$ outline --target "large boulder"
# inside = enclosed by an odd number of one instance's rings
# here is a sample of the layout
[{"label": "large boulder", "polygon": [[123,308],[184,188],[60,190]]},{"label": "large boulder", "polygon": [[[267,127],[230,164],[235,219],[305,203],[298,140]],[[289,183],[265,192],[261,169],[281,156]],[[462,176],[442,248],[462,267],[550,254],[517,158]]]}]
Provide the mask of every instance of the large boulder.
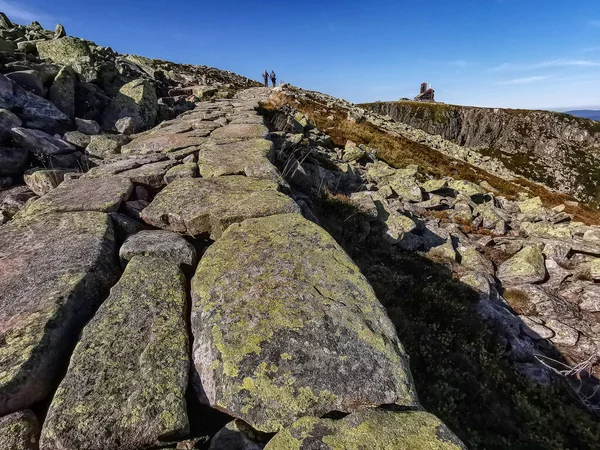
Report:
[{"label": "large boulder", "polygon": [[72,37],[62,37],[62,38],[50,40],[42,40],[37,42],[37,50],[40,58],[50,60],[55,63],[65,66],[70,66],[88,82],[94,81],[97,77],[97,72],[94,68],[92,53],[86,41]]},{"label": "large boulder", "polygon": [[21,70],[13,72],[7,74],[6,77],[10,79],[18,85],[30,92],[38,96],[43,97],[45,96],[45,89],[42,78],[37,71],[33,70]]},{"label": "large boulder", "polygon": [[123,134],[133,134],[151,128],[155,125],[158,109],[156,92],[154,87],[150,81],[143,79],[138,79],[126,84],[120,89],[119,93],[111,102],[105,112],[104,128],[109,131],[116,131]]},{"label": "large boulder", "polygon": [[0,228],[0,322],[3,326],[0,330],[0,415],[26,408],[45,398],[56,386],[61,369],[82,327],[91,317],[118,275],[118,266],[115,262],[116,252],[112,222],[106,214],[91,212],[80,213],[54,214],[13,220]]},{"label": "large boulder", "polygon": [[5,109],[0,109],[0,142],[5,142],[11,139],[11,129],[14,128],[21,127],[22,123],[21,119],[9,110]]},{"label": "large boulder", "polygon": [[12,128],[11,133],[13,139],[18,145],[39,155],[53,155],[71,153],[76,151],[76,147],[65,141],[42,131],[24,128]]},{"label": "large boulder", "polygon": [[7,147],[0,146],[0,176],[3,176],[20,174],[27,163],[29,154],[28,150],[23,148]]},{"label": "large boulder", "polygon": [[0,108],[14,110],[27,127],[41,129],[57,129],[69,123],[69,117],[62,112],[51,102],[28,91],[15,83],[4,75],[0,74]]},{"label": "large boulder", "polygon": [[277,434],[266,446],[264,450],[326,450],[359,449],[382,450],[467,450],[464,445],[437,417],[422,411],[408,411],[402,412],[379,410],[365,410],[350,415],[340,420],[322,419],[314,417],[304,417],[285,430]]},{"label": "large boulder", "polygon": [[121,202],[128,199],[133,189],[133,185],[128,179],[115,177],[102,177],[104,178],[77,179],[64,181],[57,187],[28,206],[23,214],[29,215],[42,214],[50,212],[67,212],[86,211],[113,212],[118,210]]},{"label": "large boulder", "polygon": [[244,141],[227,144],[218,145],[214,141],[210,141],[203,145],[199,153],[198,162],[200,174],[204,178],[221,176],[226,175],[245,175],[249,177],[267,179],[278,181],[282,179],[280,174],[270,161],[269,158],[273,149],[273,143],[265,139],[255,139],[257,140]]},{"label": "large boulder", "polygon": [[249,218],[266,216],[285,213],[300,212],[299,207],[292,199],[277,191],[278,185],[272,181],[249,178],[242,176],[227,176],[207,179],[187,178],[175,180],[160,192],[142,213],[142,217],[145,222],[156,227],[195,236],[208,234],[213,239],[218,239],[225,229],[233,223],[237,223]]},{"label": "large boulder", "polygon": [[129,263],[123,275],[90,323],[86,326],[71,358],[68,371],[55,394],[43,426],[40,450],[68,449],[97,450],[124,448],[130,449],[145,448],[160,440],[180,437],[189,430],[185,397],[189,372],[188,341],[186,325],[186,279],[178,265],[159,258],[135,256]]},{"label": "large boulder", "polygon": [[34,413],[29,410],[25,410],[8,415],[4,417],[0,417],[0,450],[38,450],[38,446],[40,431],[40,425],[38,420]]},{"label": "large boulder", "polygon": [[53,81],[50,87],[48,95],[49,100],[56,105],[58,109],[62,111],[66,115],[71,118],[75,116],[75,97],[76,75],[72,68],[68,66],[62,68]]},{"label": "large boulder", "polygon": [[543,244],[534,244],[523,249],[502,264],[499,268],[497,276],[504,284],[533,284],[541,282],[545,280],[547,274],[543,252]]},{"label": "large boulder", "polygon": [[276,433],[304,415],[320,416],[333,411],[352,412],[368,406],[394,403],[409,407],[418,405],[406,355],[394,328],[368,282],[348,256],[326,231],[297,214],[285,214],[256,219],[251,219],[229,227],[220,239],[209,248],[201,260],[192,283],[192,331],[194,335],[193,359],[198,376],[196,388],[201,400],[243,420],[259,431]]}]

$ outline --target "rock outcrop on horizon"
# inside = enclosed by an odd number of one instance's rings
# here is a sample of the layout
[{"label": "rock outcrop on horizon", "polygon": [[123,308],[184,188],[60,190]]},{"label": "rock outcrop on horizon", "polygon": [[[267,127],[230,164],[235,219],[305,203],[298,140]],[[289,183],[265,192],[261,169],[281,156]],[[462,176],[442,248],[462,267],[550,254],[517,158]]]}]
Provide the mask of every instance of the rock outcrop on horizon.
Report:
[{"label": "rock outcrop on horizon", "polygon": [[431,135],[437,135],[488,158],[496,158],[514,172],[525,177],[545,184],[554,189],[573,195],[586,202],[598,202],[599,197],[598,184],[600,180],[600,122],[561,113],[548,111],[469,107],[436,103],[402,102],[378,102],[362,105],[368,110],[387,116],[400,123],[422,130]]},{"label": "rock outcrop on horizon", "polygon": [[[503,370],[493,375],[515,385],[519,420],[529,425],[540,409],[541,388],[567,395],[565,385],[577,378],[540,363],[539,354],[573,366],[587,361],[576,396],[589,409],[597,405],[598,324],[594,313],[600,312],[600,219],[564,196],[565,204],[548,204],[557,195],[536,184],[526,184],[498,160],[469,159],[458,150],[449,163],[443,149],[459,147],[431,136],[430,147],[395,132],[396,123],[341,100],[288,86],[271,89],[229,72],[126,55],[71,36],[61,25],[51,32],[36,24],[17,26],[0,12],[0,331],[0,450],[283,449],[404,449],[459,450],[480,447],[490,421],[485,416],[473,426],[453,408],[476,389],[483,405],[499,393],[482,385],[436,386],[449,407],[430,411],[431,395],[419,398],[419,378],[432,348],[452,345],[430,302],[418,297],[423,340],[421,350],[403,345],[414,309],[384,302],[388,293],[399,298],[416,288],[412,272],[394,266],[399,259],[428,260],[449,273],[458,294],[451,299],[495,340],[488,344]],[[547,431],[565,447],[582,448],[600,443],[600,432],[585,408],[566,402],[550,413],[553,424],[571,416],[584,433]],[[466,378],[485,372],[472,355],[482,350],[476,344],[454,350],[466,356],[435,361],[441,371],[463,373]],[[438,162],[440,168],[392,162],[388,153],[399,138],[422,160]],[[506,442],[544,445],[538,433],[524,441],[511,435]],[[382,258],[367,266],[356,252]],[[503,193],[505,187],[526,186],[519,195]],[[423,281],[435,291],[437,271]],[[368,143],[358,132],[365,125],[371,139]]]}]

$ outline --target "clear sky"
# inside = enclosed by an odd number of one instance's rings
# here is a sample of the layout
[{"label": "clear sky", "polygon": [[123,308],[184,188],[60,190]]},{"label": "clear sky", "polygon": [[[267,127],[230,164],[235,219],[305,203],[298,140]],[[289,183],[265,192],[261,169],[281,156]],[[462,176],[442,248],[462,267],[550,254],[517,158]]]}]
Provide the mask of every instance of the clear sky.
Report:
[{"label": "clear sky", "polygon": [[63,23],[69,35],[86,38],[120,52],[226,69],[258,80],[264,69],[276,71],[279,79],[307,89],[313,89],[355,102],[396,99],[415,96],[422,81],[432,82],[438,100],[449,103],[484,106],[561,109],[588,107],[600,108],[600,0],[403,0],[369,1],[307,0],[301,1],[159,0],[0,0],[0,9],[18,24],[38,20],[46,28],[53,28],[57,22]]}]

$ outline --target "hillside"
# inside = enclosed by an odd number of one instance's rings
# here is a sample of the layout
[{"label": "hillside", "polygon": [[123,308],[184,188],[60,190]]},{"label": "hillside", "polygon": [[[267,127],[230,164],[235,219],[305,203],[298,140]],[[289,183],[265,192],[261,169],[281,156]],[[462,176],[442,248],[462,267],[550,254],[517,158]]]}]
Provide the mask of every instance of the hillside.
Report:
[{"label": "hillside", "polygon": [[481,108],[432,103],[404,102],[379,102],[362,106],[380,114],[387,115],[397,121],[443,137],[462,146],[473,149],[483,155],[496,158],[516,173],[532,180],[541,182],[552,188],[575,196],[585,202],[596,202],[600,177],[600,123],[591,120],[579,118],[562,113],[545,111]]},{"label": "hillside", "polygon": [[20,27],[0,13],[0,450],[83,450],[202,449],[206,450],[475,449],[600,449],[600,322],[600,211],[521,175],[501,161],[331,96],[287,85],[271,89],[228,71],[126,55],[68,35],[62,25],[49,32],[36,23]]}]

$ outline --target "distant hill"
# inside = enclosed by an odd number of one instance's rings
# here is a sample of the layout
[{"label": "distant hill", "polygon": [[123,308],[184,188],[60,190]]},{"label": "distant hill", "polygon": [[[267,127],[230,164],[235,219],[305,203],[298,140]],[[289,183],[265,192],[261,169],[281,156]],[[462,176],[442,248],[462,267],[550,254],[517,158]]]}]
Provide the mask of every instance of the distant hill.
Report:
[{"label": "distant hill", "polygon": [[586,202],[596,201],[600,192],[600,122],[570,114],[539,110],[527,110],[471,107],[436,103],[402,101],[398,102],[382,102],[360,105],[377,113],[390,116],[397,121],[442,137],[464,147],[470,148],[485,156],[497,158],[509,169],[531,180],[543,183],[552,188],[572,195]]},{"label": "distant hill", "polygon": [[583,118],[592,119],[590,120],[600,121],[600,110],[574,110],[570,111],[566,111],[565,114],[569,114],[575,116]]}]

